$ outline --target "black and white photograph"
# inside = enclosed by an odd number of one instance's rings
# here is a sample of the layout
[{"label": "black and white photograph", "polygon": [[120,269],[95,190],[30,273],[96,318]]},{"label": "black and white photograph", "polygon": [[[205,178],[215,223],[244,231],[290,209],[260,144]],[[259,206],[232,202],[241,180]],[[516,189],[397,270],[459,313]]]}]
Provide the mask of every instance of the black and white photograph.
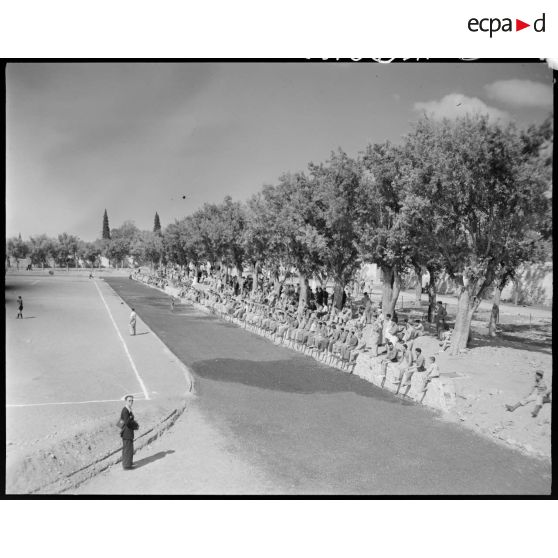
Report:
[{"label": "black and white photograph", "polygon": [[15,61],[5,64],[6,176],[5,306],[6,344],[5,398],[6,494],[14,496],[348,497],[551,496],[553,239],[552,198],[555,71],[544,59],[486,60],[256,59],[227,61]]}]

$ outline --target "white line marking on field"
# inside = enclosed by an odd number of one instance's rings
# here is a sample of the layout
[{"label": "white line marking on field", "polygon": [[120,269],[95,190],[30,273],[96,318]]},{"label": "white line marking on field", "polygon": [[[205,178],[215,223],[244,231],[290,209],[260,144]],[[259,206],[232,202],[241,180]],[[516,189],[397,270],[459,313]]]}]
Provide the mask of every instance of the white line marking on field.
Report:
[{"label": "white line marking on field", "polygon": [[34,285],[38,283],[39,281],[40,283],[40,280],[36,280],[32,282],[31,285]]},{"label": "white line marking on field", "polygon": [[[6,408],[21,407],[49,406],[52,405],[68,405],[85,404],[96,403],[117,402],[122,401],[122,398],[118,399],[98,400],[85,401],[65,402],[38,403],[22,404],[6,404]],[[139,401],[143,400],[143,399],[135,397],[135,401]]]},{"label": "white line marking on field", "polygon": [[97,282],[95,282],[95,285],[111,319],[111,320],[118,335],[130,362],[131,366],[134,371],[143,393],[146,400],[149,400],[149,395],[144,383],[139,374],[131,355],[125,342],[120,332],[111,312],[101,291],[99,287]]}]

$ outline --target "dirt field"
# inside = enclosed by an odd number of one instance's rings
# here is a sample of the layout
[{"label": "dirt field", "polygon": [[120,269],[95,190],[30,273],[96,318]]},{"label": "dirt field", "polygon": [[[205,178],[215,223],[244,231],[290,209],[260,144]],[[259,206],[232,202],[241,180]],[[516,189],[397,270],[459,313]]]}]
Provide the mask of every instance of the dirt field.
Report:
[{"label": "dirt field", "polygon": [[[86,465],[118,447],[120,443],[116,423],[123,404],[120,398],[127,393],[135,394],[137,413],[142,416],[142,429],[150,428],[175,408],[180,407],[190,387],[189,373],[139,319],[136,337],[129,336],[127,329],[130,308],[100,279],[89,280],[86,276],[32,273],[6,276],[6,401],[7,492],[23,493],[40,488],[58,477]],[[20,294],[24,301],[24,320],[17,320],[15,301]]]}]

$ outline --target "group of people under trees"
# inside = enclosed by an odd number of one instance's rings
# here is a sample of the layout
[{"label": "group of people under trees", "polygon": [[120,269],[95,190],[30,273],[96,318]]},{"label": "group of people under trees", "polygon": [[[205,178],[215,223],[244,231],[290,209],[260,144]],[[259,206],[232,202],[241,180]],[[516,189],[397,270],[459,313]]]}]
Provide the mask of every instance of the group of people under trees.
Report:
[{"label": "group of people under trees", "polygon": [[[239,289],[234,281],[225,281],[216,276],[208,275],[202,285],[195,285],[191,278],[185,275],[174,279],[164,272],[155,275],[137,270],[132,277],[143,282],[162,287],[169,283],[179,289],[179,297],[204,306],[223,318],[237,323],[256,333],[266,336],[274,342],[311,355],[321,361],[352,373],[359,354],[369,352],[375,357],[382,357],[380,366],[382,388],[386,379],[388,366],[393,365],[395,372],[393,380],[396,385],[396,392],[407,398],[411,385],[411,379],[415,374],[418,379],[418,400],[422,402],[432,379],[439,377],[439,369],[434,356],[430,356],[427,361],[420,348],[413,348],[415,340],[424,334],[424,325],[421,318],[400,320],[396,313],[383,315],[380,303],[377,307],[366,292],[357,303],[344,293],[340,310],[333,302],[333,295],[325,288],[318,286],[315,291],[309,290],[309,296],[305,307],[300,308],[298,304],[298,289],[292,285],[277,288],[271,283],[265,283],[256,289]],[[438,320],[445,326],[446,311],[440,302],[437,311]],[[442,334],[443,327],[438,328],[438,333]],[[174,310],[174,298],[170,306]]]},{"label": "group of people under trees", "polygon": [[[178,297],[204,306],[225,319],[230,320],[289,348],[302,351],[352,374],[359,354],[366,352],[380,359],[380,386],[384,386],[389,365],[394,368],[393,381],[396,385],[396,393],[408,398],[412,378],[416,377],[417,401],[423,401],[431,381],[441,375],[434,355],[426,357],[420,347],[414,347],[415,340],[426,333],[422,317],[399,319],[396,312],[383,314],[380,301],[377,307],[366,292],[358,302],[345,291],[339,309],[334,303],[334,295],[320,285],[314,291],[308,287],[308,299],[304,307],[299,307],[299,289],[292,285],[276,287],[272,281],[264,281],[256,288],[247,280],[241,289],[237,277],[224,278],[206,271],[198,272],[196,284],[190,272],[164,268],[154,273],[138,269],[129,277],[160,288],[171,285],[179,289]],[[544,384],[542,370],[537,370],[535,382],[529,395],[514,405],[505,405],[508,412],[534,401],[532,416],[536,417],[544,404],[551,402],[551,389]],[[433,318],[441,353],[450,346],[452,330],[448,326],[445,305],[438,301]],[[174,310],[175,300],[171,296],[171,309]]]}]

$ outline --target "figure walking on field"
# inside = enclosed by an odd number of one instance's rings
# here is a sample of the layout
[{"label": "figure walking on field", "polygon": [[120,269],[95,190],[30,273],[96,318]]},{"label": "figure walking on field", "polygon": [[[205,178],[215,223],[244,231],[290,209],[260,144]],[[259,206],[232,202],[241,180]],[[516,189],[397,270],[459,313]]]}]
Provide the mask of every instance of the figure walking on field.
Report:
[{"label": "figure walking on field", "polygon": [[129,321],[130,335],[135,336],[136,334],[136,322],[137,316],[134,308],[132,308],[132,312],[131,312]]},{"label": "figure walking on field", "polygon": [[18,296],[17,300],[18,312],[16,319],[20,319],[19,318],[23,319],[23,314],[22,316],[23,308],[23,301],[21,296]]}]

